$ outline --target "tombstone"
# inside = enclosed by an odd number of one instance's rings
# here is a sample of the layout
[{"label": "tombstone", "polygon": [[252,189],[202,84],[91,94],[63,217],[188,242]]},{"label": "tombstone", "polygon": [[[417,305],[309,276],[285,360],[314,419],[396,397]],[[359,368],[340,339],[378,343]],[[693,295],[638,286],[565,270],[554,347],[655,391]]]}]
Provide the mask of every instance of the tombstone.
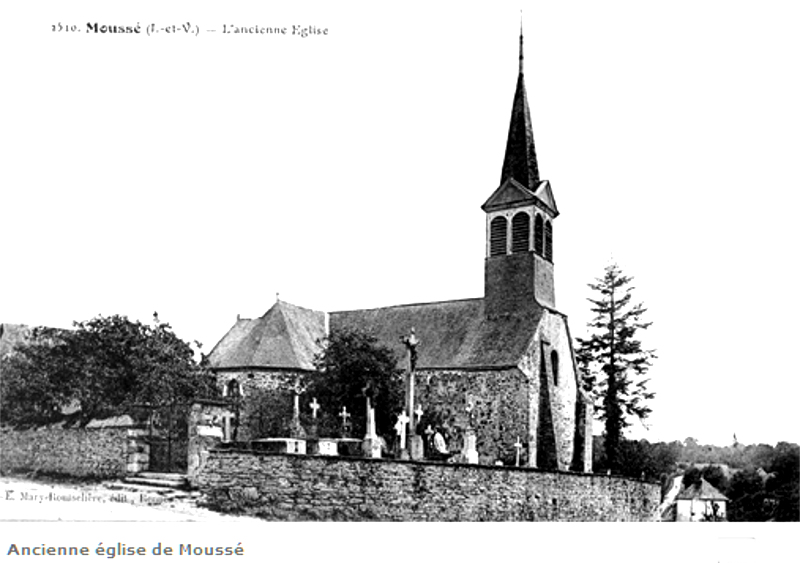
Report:
[{"label": "tombstone", "polygon": [[401,460],[402,459],[409,459],[409,454],[406,448],[406,426],[410,419],[409,419],[404,410],[398,417],[397,421],[394,427],[398,437],[398,447]]},{"label": "tombstone", "polygon": [[375,411],[368,396],[366,399],[367,404],[366,409],[367,416],[365,437],[362,443],[362,451],[366,457],[375,458],[381,458],[381,445],[377,435],[375,421]]},{"label": "tombstone", "polygon": [[478,464],[479,460],[478,453],[476,447],[476,434],[472,428],[466,428],[464,435],[464,442],[461,454],[464,462],[470,464]]},{"label": "tombstone", "polygon": [[351,426],[348,419],[352,416],[347,411],[346,406],[343,406],[342,410],[339,415],[340,418],[342,418],[342,438],[350,438],[349,434]]},{"label": "tombstone", "polygon": [[289,434],[290,438],[298,440],[304,440],[306,437],[306,432],[300,422],[299,392],[295,389],[294,396],[294,400],[292,420],[289,427]]},{"label": "tombstone", "polygon": [[[431,454],[434,450],[433,441],[433,436],[435,432],[429,423],[424,431],[425,437],[426,435],[425,442],[426,453]],[[429,454],[425,457],[431,457]]]}]

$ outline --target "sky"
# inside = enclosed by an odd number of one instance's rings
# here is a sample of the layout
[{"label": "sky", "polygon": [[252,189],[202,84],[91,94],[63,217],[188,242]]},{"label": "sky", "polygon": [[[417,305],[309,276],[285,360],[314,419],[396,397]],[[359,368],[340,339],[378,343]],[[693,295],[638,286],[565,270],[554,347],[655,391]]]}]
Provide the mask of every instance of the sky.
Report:
[{"label": "sky", "polygon": [[[333,311],[483,296],[484,216],[480,206],[498,186],[517,71],[520,7],[525,29],[525,75],[541,177],[550,180],[561,214],[553,225],[557,307],[569,316],[572,336],[587,335],[589,284],[613,261],[634,278],[635,299],[645,303],[652,326],[643,336],[644,346],[658,350],[649,388],[656,393],[647,427],[637,422],[628,435],[653,441],[694,439],[713,444],[748,443],[800,442],[796,410],[797,368],[791,357],[797,334],[795,216],[800,121],[795,2],[714,2],[500,2],[479,6],[442,2],[367,3],[143,2],[49,2],[0,8],[3,82],[0,182],[3,268],[0,277],[0,322],[63,326],[100,315],[122,314],[148,323],[155,311],[183,340],[200,342],[207,353],[240,316],[259,317],[279,299],[318,310]],[[166,27],[187,24],[198,34],[107,34],[86,32],[87,24]],[[223,26],[287,27],[287,35],[223,33]],[[292,36],[294,25],[328,30],[328,35]],[[53,32],[58,23],[82,30]]]}]

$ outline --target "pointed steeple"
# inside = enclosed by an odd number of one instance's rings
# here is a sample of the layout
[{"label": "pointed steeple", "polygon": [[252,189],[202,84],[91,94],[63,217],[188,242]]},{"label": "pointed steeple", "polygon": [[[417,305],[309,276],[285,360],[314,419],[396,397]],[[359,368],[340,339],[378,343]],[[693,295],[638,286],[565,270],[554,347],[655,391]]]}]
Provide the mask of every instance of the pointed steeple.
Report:
[{"label": "pointed steeple", "polygon": [[526,91],[524,82],[523,61],[523,36],[521,23],[520,28],[519,72],[513,104],[506,149],[501,178],[501,184],[511,177],[530,190],[535,191],[539,182],[539,174]]}]

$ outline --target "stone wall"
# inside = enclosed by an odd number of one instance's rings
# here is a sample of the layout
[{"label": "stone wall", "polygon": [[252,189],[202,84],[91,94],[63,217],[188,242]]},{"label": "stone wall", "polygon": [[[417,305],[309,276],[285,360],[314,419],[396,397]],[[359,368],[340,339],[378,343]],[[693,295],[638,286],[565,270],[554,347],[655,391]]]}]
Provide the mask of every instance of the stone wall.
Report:
[{"label": "stone wall", "polygon": [[[434,425],[444,423],[449,433],[448,450],[461,450],[464,432],[470,423],[475,431],[480,462],[489,465],[498,460],[508,462],[515,459],[516,451],[513,445],[518,436],[524,441],[529,432],[529,422],[527,405],[528,381],[524,374],[516,368],[500,370],[466,371],[456,370],[421,370],[416,374],[415,403],[422,406],[425,412],[419,426],[424,430],[429,423]],[[523,449],[522,458],[525,464],[528,456]],[[473,410],[468,415],[466,408],[469,403]]]},{"label": "stone wall", "polygon": [[125,475],[129,465],[138,465],[143,452],[129,446],[129,442],[138,442],[131,434],[138,430],[125,421],[105,425],[101,422],[91,427],[79,428],[67,428],[57,424],[22,430],[7,428],[0,429],[0,470],[4,473],[36,472],[85,477],[101,478],[120,477]]},{"label": "stone wall", "polygon": [[[530,409],[530,435],[528,435],[531,466],[547,469],[567,470],[573,467],[575,458],[575,439],[579,425],[586,425],[586,420],[576,419],[576,404],[579,396],[576,370],[565,316],[544,310],[537,332],[519,367],[529,380],[529,400],[525,407]],[[554,351],[558,358],[558,365],[554,366],[552,360]],[[581,463],[574,469],[583,469]]]},{"label": "stone wall", "polygon": [[227,512],[240,512],[272,520],[484,521],[653,521],[660,499],[660,487],[656,484],[609,476],[541,471],[536,469],[329,457],[272,454],[235,450],[216,450],[211,452],[196,481],[210,507]]}]

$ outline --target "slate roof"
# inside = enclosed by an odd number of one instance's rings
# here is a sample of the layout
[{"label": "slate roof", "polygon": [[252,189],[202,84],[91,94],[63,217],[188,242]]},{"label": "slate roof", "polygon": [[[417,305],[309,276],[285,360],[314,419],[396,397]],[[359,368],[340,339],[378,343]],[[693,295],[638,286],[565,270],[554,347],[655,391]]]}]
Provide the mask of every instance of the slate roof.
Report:
[{"label": "slate roof", "polygon": [[534,191],[540,180],[530,115],[525,86],[523,68],[523,52],[522,35],[520,35],[520,62],[519,71],[513,103],[506,148],[500,183],[503,184],[507,179],[512,178],[530,190]]},{"label": "slate roof", "polygon": [[342,327],[359,328],[370,332],[397,354],[404,367],[408,353],[399,338],[409,334],[412,326],[419,341],[417,368],[497,368],[517,366],[532,339],[542,315],[542,310],[538,308],[530,313],[487,319],[484,313],[484,299],[472,299],[405,305],[373,309],[336,312],[330,313],[330,329],[335,330]]},{"label": "slate roof", "polygon": [[729,499],[704,479],[701,478],[700,482],[684,489],[676,498],[676,500],[703,500],[728,501]]},{"label": "slate roof", "polygon": [[319,342],[325,335],[325,313],[304,308],[282,301],[278,301],[262,317],[255,319],[238,319],[236,323],[212,350],[208,358],[211,367],[217,369],[246,368],[263,367],[310,370],[314,369],[313,360],[319,349]]}]

